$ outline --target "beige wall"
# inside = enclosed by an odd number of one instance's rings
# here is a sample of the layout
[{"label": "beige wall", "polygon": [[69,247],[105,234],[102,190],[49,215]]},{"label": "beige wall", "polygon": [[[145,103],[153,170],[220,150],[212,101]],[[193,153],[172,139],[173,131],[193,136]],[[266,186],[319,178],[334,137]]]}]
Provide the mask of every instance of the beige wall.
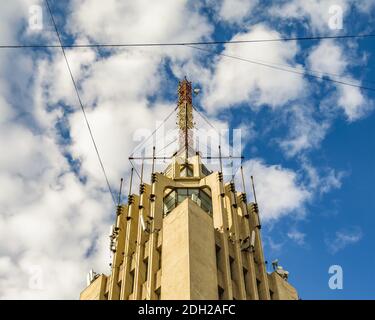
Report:
[{"label": "beige wall", "polygon": [[187,198],[165,218],[163,222],[162,265],[161,292],[161,299],[185,300],[194,299],[217,299],[217,282],[214,232],[212,218],[191,200]]},{"label": "beige wall", "polygon": [[268,274],[268,280],[270,288],[270,289],[273,293],[271,298],[273,299],[271,300],[298,300],[298,295],[296,289],[293,287],[285,280],[278,274],[275,272],[271,273],[273,274]]}]

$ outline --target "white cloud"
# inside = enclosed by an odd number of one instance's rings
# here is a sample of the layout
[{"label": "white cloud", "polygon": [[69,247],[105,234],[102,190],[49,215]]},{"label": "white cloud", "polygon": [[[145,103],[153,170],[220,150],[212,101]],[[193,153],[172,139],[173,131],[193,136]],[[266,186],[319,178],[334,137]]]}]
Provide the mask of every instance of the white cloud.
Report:
[{"label": "white cloud", "polygon": [[[357,81],[348,73],[349,61],[353,59],[348,52],[344,52],[345,48],[331,40],[324,40],[311,50],[307,60],[309,66],[312,70],[324,73],[328,73],[330,78],[334,80],[337,80],[357,85],[361,85],[360,81]],[[362,117],[372,108],[372,104],[363,94],[359,88],[340,84],[335,84],[337,92],[335,97],[336,97],[338,107],[344,111],[349,121],[355,121]]]},{"label": "white cloud", "polygon": [[[312,0],[306,1],[294,0],[290,0],[272,6],[269,10],[269,15],[280,18],[281,23],[285,23],[289,24],[291,20],[302,24],[311,33],[323,34],[336,33],[343,33],[350,34],[348,30],[352,27],[346,19],[348,14],[356,10],[363,14],[371,15],[375,4],[375,0],[364,0],[360,1],[356,0]],[[331,28],[331,22],[340,17],[341,12],[343,17],[342,25],[342,29],[335,29]],[[356,17],[360,17],[358,13]]]},{"label": "white cloud", "polygon": [[311,69],[325,73],[329,73],[334,74],[341,76],[345,71],[347,67],[349,62],[343,51],[341,47],[331,40],[322,40],[318,45],[313,48],[310,53],[308,57],[308,63]]},{"label": "white cloud", "polygon": [[328,120],[318,121],[314,119],[312,107],[300,105],[296,105],[288,109],[287,114],[287,121],[289,129],[289,133],[287,137],[279,141],[280,146],[283,149],[287,156],[291,157],[313,148],[317,148],[325,137],[327,132],[330,127],[330,124]]},{"label": "white cloud", "polygon": [[[228,108],[243,103],[247,103],[253,107],[258,107],[266,104],[273,108],[279,107],[303,95],[305,90],[305,84],[303,78],[297,75],[280,71],[249,63],[228,58],[224,56],[220,56],[215,63],[212,79],[207,83],[208,91],[203,101],[204,106],[211,112],[216,112],[221,109]],[[263,61],[274,64],[281,64],[293,67],[298,67],[298,64],[294,62],[295,57],[299,50],[298,45],[294,42],[279,42],[277,43],[259,43],[246,46],[226,45],[223,54],[258,61]],[[276,31],[269,28],[263,25],[256,25],[246,32],[235,35],[231,40],[266,39],[280,38],[280,34]]]},{"label": "white cloud", "polygon": [[[274,220],[287,215],[292,214],[299,216],[303,216],[305,212],[304,206],[311,196],[311,194],[298,179],[296,172],[278,165],[268,165],[259,159],[254,159],[246,162],[243,164],[245,174],[253,175],[255,180],[257,199],[259,203],[260,213],[262,221]],[[246,181],[246,189],[249,193],[251,189],[250,181]]]},{"label": "white cloud", "polygon": [[319,170],[312,165],[306,158],[307,157],[302,157],[302,167],[306,173],[309,181],[308,185],[310,190],[314,190],[316,193],[321,195],[329,192],[334,189],[338,189],[341,188],[343,178],[349,173],[342,171],[337,171],[331,168],[323,168]]},{"label": "white cloud", "polygon": [[219,10],[219,14],[220,18],[226,21],[233,23],[240,23],[245,18],[246,18],[259,2],[258,0],[223,0]]},{"label": "white cloud", "polygon": [[174,42],[190,40],[195,41],[210,37],[210,35],[213,30],[206,17],[200,14],[198,8],[193,4],[186,0],[179,1],[167,0],[152,2],[146,0],[134,1],[123,1],[109,0],[105,2],[98,0],[79,0],[72,3],[72,14],[68,24],[69,30],[78,37],[87,37],[99,42],[114,42],[131,43],[154,42]]},{"label": "white cloud", "polygon": [[342,230],[335,232],[335,233],[334,237],[330,238],[326,238],[326,240],[325,241],[329,251],[333,254],[337,253],[345,248],[349,245],[354,244],[358,242],[362,239],[363,235],[361,228],[357,227],[353,227],[353,228]]},{"label": "white cloud", "polygon": [[329,27],[329,22],[332,15],[330,12],[330,7],[333,5],[341,7],[344,15],[344,17],[348,9],[349,5],[347,0],[313,0],[305,1],[293,0],[287,2],[280,5],[275,5],[271,7],[269,11],[271,15],[279,17],[283,19],[295,19],[299,21],[304,21],[305,18],[308,23],[307,28],[311,27],[313,31],[318,32],[325,33],[332,31]]},{"label": "white cloud", "polygon": [[306,234],[301,232],[296,229],[291,229],[287,234],[288,238],[289,238],[294,241],[299,245],[304,245],[305,243]]}]

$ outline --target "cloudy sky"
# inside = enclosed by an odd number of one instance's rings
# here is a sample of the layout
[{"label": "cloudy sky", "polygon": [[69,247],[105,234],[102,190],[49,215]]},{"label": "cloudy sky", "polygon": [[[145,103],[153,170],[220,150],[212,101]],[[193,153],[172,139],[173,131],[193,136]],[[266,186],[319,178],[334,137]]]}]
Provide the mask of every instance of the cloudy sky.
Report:
[{"label": "cloudy sky", "polygon": [[[127,158],[140,141],[139,133],[152,131],[175,107],[177,81],[185,76],[202,90],[195,100],[195,106],[219,128],[242,129],[242,147],[246,160],[244,167],[248,185],[250,173],[255,176],[263,225],[263,239],[267,261],[277,258],[291,274],[290,280],[297,288],[302,299],[333,298],[375,298],[373,270],[375,266],[374,240],[375,206],[373,183],[375,176],[375,138],[374,91],[362,89],[358,86],[374,88],[375,49],[374,38],[358,39],[231,44],[199,47],[207,51],[181,46],[98,49],[76,48],[66,50],[112,188],[117,189],[121,177],[128,181],[130,166]],[[0,49],[0,299],[77,299],[85,283],[86,272],[92,267],[99,272],[109,272],[108,231],[114,217],[113,206],[61,50],[54,49]],[[170,0],[154,1],[78,0],[62,1],[50,0],[63,43],[127,43],[188,42],[283,38],[287,37],[374,33],[375,0],[344,0],[274,1],[240,0],[204,1]],[[0,3],[0,44],[59,44],[43,0],[16,0]],[[330,265],[341,265],[344,273],[344,290],[331,290],[328,285]],[[353,87],[284,71],[308,71],[327,79],[340,80],[357,86]],[[244,61],[249,60],[284,69],[279,70]],[[335,17],[340,10],[343,14],[342,26]],[[35,18],[39,7],[42,13],[41,19]]]}]

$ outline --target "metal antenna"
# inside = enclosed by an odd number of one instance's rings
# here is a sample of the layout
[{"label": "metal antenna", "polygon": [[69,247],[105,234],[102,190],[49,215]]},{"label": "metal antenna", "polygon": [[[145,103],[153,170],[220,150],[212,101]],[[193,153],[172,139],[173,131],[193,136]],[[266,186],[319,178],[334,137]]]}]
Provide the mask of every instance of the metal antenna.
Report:
[{"label": "metal antenna", "polygon": [[221,151],[221,147],[219,144],[219,154],[220,168],[220,172],[223,173],[222,160]]},{"label": "metal antenna", "polygon": [[120,183],[120,187],[118,197],[118,206],[120,206],[121,202],[122,187],[123,183],[123,178],[121,178]]},{"label": "metal antenna", "polygon": [[187,123],[188,119],[187,106],[187,102],[185,102],[185,162],[188,163],[188,121]]},{"label": "metal antenna", "polygon": [[243,170],[243,166],[241,164],[240,171],[241,169],[241,173],[243,188],[244,192],[246,195],[246,190],[244,178]]},{"label": "metal antenna", "polygon": [[140,184],[143,184],[143,178],[144,164],[144,159],[142,159],[141,172],[140,180]]},{"label": "metal antenna", "polygon": [[251,176],[251,180],[252,184],[253,194],[255,202],[256,205],[257,203],[257,201],[255,187],[254,180],[253,176]]},{"label": "metal antenna", "polygon": [[131,168],[131,173],[130,180],[129,189],[128,198],[131,194],[132,188],[133,174],[134,168]]},{"label": "metal antenna", "polygon": [[152,159],[153,157],[152,162],[152,174],[154,174],[155,160],[155,146],[153,146],[153,155]]}]

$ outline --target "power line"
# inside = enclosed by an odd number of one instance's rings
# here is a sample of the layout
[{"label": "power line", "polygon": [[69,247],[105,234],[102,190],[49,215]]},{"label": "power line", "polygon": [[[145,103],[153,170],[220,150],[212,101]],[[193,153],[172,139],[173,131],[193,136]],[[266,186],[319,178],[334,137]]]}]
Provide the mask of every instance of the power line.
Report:
[{"label": "power line", "polygon": [[[319,74],[323,76],[328,76],[332,78],[332,77],[344,79],[348,79],[347,77],[337,74],[333,73],[325,72],[318,70],[311,69],[304,67],[294,67],[289,65],[273,62],[257,59],[251,59],[251,61],[259,63],[262,63],[270,65],[279,66],[290,69],[297,70],[303,72],[307,72],[312,73]],[[361,80],[363,84],[364,83],[375,84],[375,81],[365,80]]]},{"label": "power line", "polygon": [[150,138],[154,136],[154,135],[169,119],[173,114],[177,111],[178,107],[175,107],[163,121],[151,134],[151,135],[146,138],[142,143],[138,145],[132,153],[131,156],[133,156],[141,147],[145,145],[145,144]]},{"label": "power line", "polygon": [[107,184],[108,189],[111,195],[113,201],[116,206],[116,200],[111,188],[106,172],[104,166],[103,162],[99,153],[98,148],[96,143],[85,111],[78,89],[76,82],[74,78],[63,46],[54,17],[48,0],[45,0],[56,33],[58,38],[63,55],[70,75],[76,94],[87,126],[92,141],[99,161],[102,170]]},{"label": "power line", "polygon": [[224,57],[233,59],[245,62],[262,66],[278,70],[305,76],[318,79],[335,83],[348,86],[359,88],[364,90],[375,91],[375,88],[367,87],[351,83],[324,77],[313,74],[306,71],[291,70],[264,63],[259,62],[252,60],[239,57],[222,53],[216,53],[215,51],[203,48],[192,46],[187,46],[194,49],[203,51],[214,54],[217,54]]},{"label": "power line", "polygon": [[235,44],[258,43],[276,42],[293,41],[315,41],[327,39],[346,39],[371,38],[375,37],[375,34],[360,34],[358,35],[348,35],[326,36],[317,36],[280,38],[266,39],[233,40],[215,41],[186,42],[178,42],[150,43],[128,43],[88,44],[50,44],[42,45],[44,44],[16,45],[0,45],[0,49],[8,49],[31,48],[37,49],[40,48],[58,48],[62,47],[67,48],[99,48],[134,47],[149,47],[172,46],[180,46],[203,45],[212,45]]}]

